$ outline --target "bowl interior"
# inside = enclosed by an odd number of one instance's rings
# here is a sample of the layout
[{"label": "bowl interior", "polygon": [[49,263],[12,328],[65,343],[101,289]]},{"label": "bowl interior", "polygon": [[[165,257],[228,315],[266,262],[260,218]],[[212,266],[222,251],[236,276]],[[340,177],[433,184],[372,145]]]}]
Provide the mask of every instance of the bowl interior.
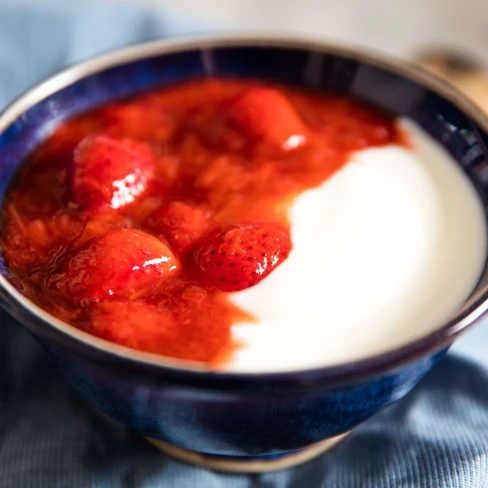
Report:
[{"label": "bowl interior", "polygon": [[[417,82],[403,70],[350,51],[340,49],[280,42],[218,42],[202,44],[195,41],[184,43],[177,48],[166,43],[158,43],[70,68],[48,80],[27,94],[6,111],[0,119],[0,206],[11,179],[24,160],[54,129],[61,122],[97,105],[144,91],[154,87],[202,76],[243,77],[266,79],[347,95],[370,104],[374,107],[395,116],[405,116],[413,120],[449,151],[474,184],[483,202],[486,211],[488,200],[488,136],[466,110],[459,108],[457,103],[446,98]],[[444,332],[458,320],[465,319],[473,309],[473,302],[478,307],[488,296],[486,290],[480,295],[488,283],[488,269],[486,265],[482,278],[471,299],[453,320],[444,326]],[[0,273],[5,277],[9,274],[0,255]]]}]

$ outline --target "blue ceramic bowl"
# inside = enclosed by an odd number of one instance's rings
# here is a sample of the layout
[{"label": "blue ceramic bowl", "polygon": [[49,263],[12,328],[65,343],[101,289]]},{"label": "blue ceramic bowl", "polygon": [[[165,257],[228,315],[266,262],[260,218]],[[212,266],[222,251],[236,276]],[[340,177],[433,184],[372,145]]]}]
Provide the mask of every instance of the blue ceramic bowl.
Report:
[{"label": "blue ceramic bowl", "polygon": [[[338,437],[408,393],[444,354],[456,336],[480,319],[488,307],[487,269],[473,295],[457,314],[435,331],[416,341],[384,354],[359,361],[321,369],[273,374],[230,374],[198,370],[161,357],[124,348],[91,336],[54,318],[23,297],[8,281],[8,271],[0,260],[0,295],[3,306],[38,339],[68,380],[101,410],[144,436],[163,441],[159,446],[183,458],[227,469],[260,470],[270,459],[276,468],[285,457],[298,462],[323,450]],[[418,69],[355,51],[306,41],[248,36],[149,43],[120,51],[69,68],[41,83],[14,102],[0,117],[0,202],[14,174],[25,158],[58,123],[96,105],[158,86],[204,75],[234,76],[263,78],[350,95],[395,115],[406,116],[414,120],[449,151],[475,185],[485,204],[488,197],[488,120],[468,101],[447,85]]]}]

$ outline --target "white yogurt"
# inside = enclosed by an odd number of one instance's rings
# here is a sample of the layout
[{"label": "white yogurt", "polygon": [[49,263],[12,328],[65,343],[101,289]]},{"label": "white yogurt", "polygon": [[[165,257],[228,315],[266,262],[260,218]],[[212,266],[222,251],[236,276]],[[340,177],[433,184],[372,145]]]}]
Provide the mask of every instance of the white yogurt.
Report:
[{"label": "white yogurt", "polygon": [[305,192],[296,199],[290,210],[291,234],[294,247],[287,260],[255,287],[230,295],[233,302],[256,318],[256,323],[239,323],[233,327],[233,337],[244,345],[226,366],[227,370],[254,372],[286,371],[331,365],[362,358],[383,352],[422,336],[438,327],[463,304],[479,279],[486,253],[486,230],[482,206],[471,184],[446,151],[411,122],[400,121],[402,128],[408,132],[414,147],[410,150],[394,145],[360,151],[354,154],[347,165],[319,187]]}]

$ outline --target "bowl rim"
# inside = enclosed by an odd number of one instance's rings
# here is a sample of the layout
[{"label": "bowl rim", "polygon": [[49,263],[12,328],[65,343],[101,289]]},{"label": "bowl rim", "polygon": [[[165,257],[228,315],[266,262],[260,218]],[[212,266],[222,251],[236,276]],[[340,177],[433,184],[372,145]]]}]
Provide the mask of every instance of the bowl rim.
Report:
[{"label": "bowl rim", "polygon": [[[58,319],[45,311],[21,294],[4,276],[0,274],[0,286],[11,302],[26,310],[46,327],[54,328],[60,334],[85,347],[85,353],[106,354],[142,367],[151,367],[168,373],[182,373],[195,379],[203,376],[238,383],[243,380],[264,384],[286,382],[292,377],[297,381],[309,381],[312,377],[328,384],[343,383],[377,375],[430,355],[450,346],[455,338],[474,324],[488,311],[488,285],[471,296],[464,307],[436,329],[417,339],[378,354],[329,366],[287,371],[265,372],[239,372],[214,370],[191,361],[183,361],[114,344],[82,331]],[[471,118],[488,135],[488,115],[456,89],[443,80],[410,62],[347,44],[302,35],[253,33],[239,33],[196,36],[149,41],[113,51],[71,65],[39,82],[19,96],[0,113],[0,134],[27,110],[47,97],[85,77],[116,66],[161,55],[189,51],[199,51],[204,53],[206,49],[238,47],[271,47],[306,50],[312,53],[337,55],[384,69],[422,86],[439,95]]]}]

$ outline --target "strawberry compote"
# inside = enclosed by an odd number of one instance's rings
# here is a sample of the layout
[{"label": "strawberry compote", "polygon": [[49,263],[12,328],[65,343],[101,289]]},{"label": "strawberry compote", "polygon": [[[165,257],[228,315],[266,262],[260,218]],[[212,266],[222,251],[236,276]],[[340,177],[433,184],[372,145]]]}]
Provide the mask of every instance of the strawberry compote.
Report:
[{"label": "strawberry compote", "polygon": [[350,100],[261,82],[226,79],[203,79],[156,90],[93,110],[62,125],[34,152],[14,181],[3,205],[1,248],[13,282],[25,295],[53,315],[85,331],[118,344],[166,356],[215,364],[224,361],[238,345],[232,342],[232,324],[253,319],[230,302],[228,294],[254,286],[279,267],[293,249],[289,231],[288,210],[296,195],[321,184],[345,164],[350,154],[359,149],[390,144],[399,138],[390,119]]}]

